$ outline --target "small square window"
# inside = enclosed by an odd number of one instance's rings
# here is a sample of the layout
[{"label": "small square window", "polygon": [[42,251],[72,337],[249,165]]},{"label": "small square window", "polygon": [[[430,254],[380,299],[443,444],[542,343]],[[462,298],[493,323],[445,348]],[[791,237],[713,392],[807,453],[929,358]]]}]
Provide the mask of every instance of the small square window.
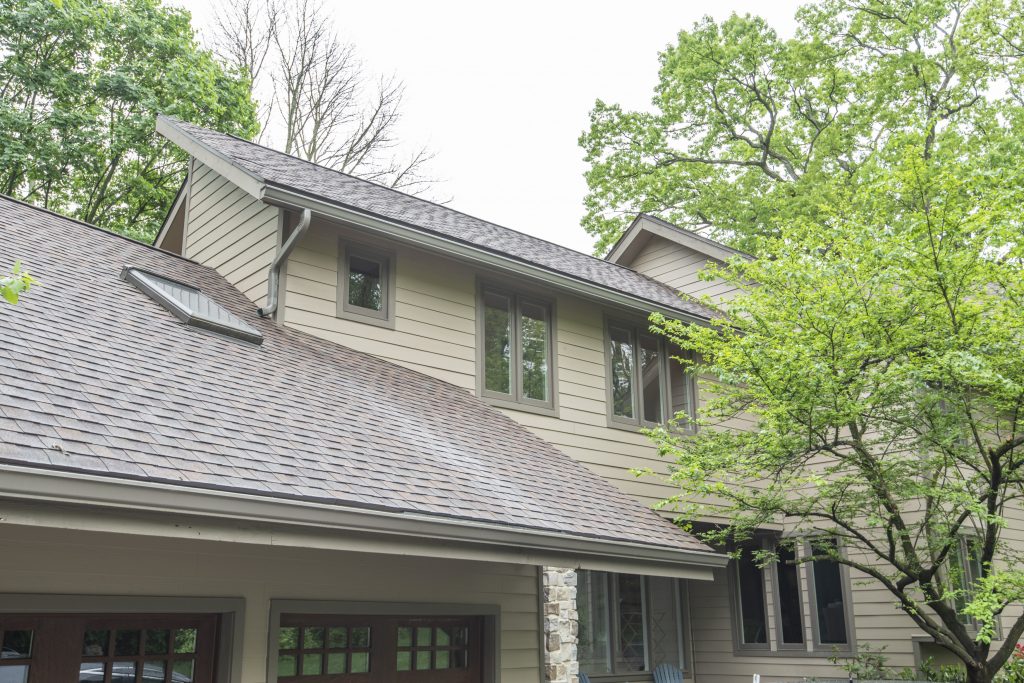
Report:
[{"label": "small square window", "polygon": [[381,251],[352,244],[341,243],[338,273],[338,298],[337,315],[341,317],[379,325],[390,325],[393,321],[394,296],[393,259],[391,254]]}]

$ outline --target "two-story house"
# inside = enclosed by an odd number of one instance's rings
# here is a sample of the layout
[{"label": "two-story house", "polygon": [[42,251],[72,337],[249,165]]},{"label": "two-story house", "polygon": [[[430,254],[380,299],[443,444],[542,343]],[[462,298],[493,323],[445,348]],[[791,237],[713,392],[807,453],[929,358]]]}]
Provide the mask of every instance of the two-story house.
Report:
[{"label": "two-story house", "polygon": [[[642,215],[604,261],[225,135],[161,117],[157,129],[190,156],[188,176],[153,249],[9,199],[0,199],[0,262],[24,260],[42,284],[17,306],[0,308],[5,340],[0,362],[0,683],[266,681],[571,683],[582,673],[595,683],[649,681],[660,664],[682,672],[687,681],[788,680],[839,673],[828,659],[870,641],[901,667],[937,653],[886,596],[832,563],[762,569],[705,546],[648,507],[673,492],[655,477],[636,478],[630,468],[666,468],[640,429],[699,406],[700,392],[645,321],[652,310],[699,326],[715,315],[694,296],[729,297],[728,286],[698,279],[700,268],[736,252],[693,233]],[[726,427],[753,430],[749,420]]]}]

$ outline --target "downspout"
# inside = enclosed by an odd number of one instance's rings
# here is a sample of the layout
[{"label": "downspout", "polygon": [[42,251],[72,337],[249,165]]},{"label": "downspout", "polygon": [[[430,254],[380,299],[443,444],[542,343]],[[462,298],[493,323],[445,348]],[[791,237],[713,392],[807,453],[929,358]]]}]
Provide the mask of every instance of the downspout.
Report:
[{"label": "downspout", "polygon": [[279,249],[270,267],[268,275],[268,292],[266,304],[258,309],[260,317],[268,317],[277,311],[279,299],[280,275],[283,265],[299,240],[309,228],[311,217],[310,209],[304,208],[299,223],[288,238]]}]

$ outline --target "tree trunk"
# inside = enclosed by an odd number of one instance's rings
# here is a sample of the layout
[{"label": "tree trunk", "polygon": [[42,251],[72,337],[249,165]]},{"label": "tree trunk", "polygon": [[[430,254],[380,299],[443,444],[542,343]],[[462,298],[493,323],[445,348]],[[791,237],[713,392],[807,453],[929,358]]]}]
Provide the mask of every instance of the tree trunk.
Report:
[{"label": "tree trunk", "polygon": [[987,667],[978,668],[972,667],[967,667],[967,674],[966,683],[991,683],[992,679],[992,675],[988,672]]}]

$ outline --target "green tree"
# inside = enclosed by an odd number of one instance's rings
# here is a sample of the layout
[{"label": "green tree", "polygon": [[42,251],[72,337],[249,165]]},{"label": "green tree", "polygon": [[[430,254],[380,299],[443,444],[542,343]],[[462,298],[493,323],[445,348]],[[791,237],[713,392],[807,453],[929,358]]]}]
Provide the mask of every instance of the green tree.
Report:
[{"label": "green tree", "polygon": [[10,304],[17,304],[22,294],[30,289],[31,285],[36,283],[36,280],[26,271],[22,267],[20,263],[15,263],[11,270],[10,274],[5,276],[0,276],[0,298]]},{"label": "green tree", "polygon": [[[831,202],[773,221],[771,234],[752,240],[760,259],[738,260],[705,273],[732,281],[743,293],[721,306],[722,318],[709,327],[691,326],[654,316],[655,328],[701,359],[701,368],[716,379],[703,387],[708,400],[697,419],[702,428],[691,438],[660,429],[651,433],[662,453],[674,459],[671,478],[679,494],[666,504],[678,506],[682,520],[717,519],[721,524],[702,535],[713,543],[737,543],[757,529],[780,523],[796,536],[830,535],[839,545],[818,544],[797,562],[830,559],[854,568],[865,580],[885,588],[914,623],[964,662],[970,683],[991,682],[1024,632],[1024,617],[1007,615],[1007,606],[1024,601],[1024,547],[1007,536],[1008,526],[1020,533],[1024,512],[1024,238],[1019,208],[1024,197],[1024,173],[1011,161],[1024,151],[1008,129],[985,141],[988,157],[957,153],[950,139],[937,147],[927,131],[907,135],[860,163],[857,184],[833,189]],[[717,426],[742,414],[759,422],[755,432],[721,429]],[[965,547],[976,562],[977,577],[961,570]],[[999,642],[994,622],[1002,616],[1005,629]],[[760,561],[780,561],[768,553]]]},{"label": "green tree", "polygon": [[154,132],[157,112],[246,137],[253,135],[257,127],[247,79],[225,70],[208,52],[198,47],[187,12],[162,6],[158,0],[0,0],[0,191],[141,240],[152,240],[184,176],[186,157]]},{"label": "green tree", "polygon": [[778,234],[777,222],[811,215],[835,201],[859,181],[861,169],[894,142],[911,133],[924,140],[918,151],[926,158],[949,146],[964,154],[984,156],[992,128],[1014,125],[1019,133],[1024,96],[1024,4],[1019,0],[821,0],[799,10],[796,37],[783,41],[762,18],[735,15],[720,24],[708,19],[679,34],[677,43],[660,54],[659,81],[649,111],[629,111],[599,100],[592,111],[589,130],[579,139],[590,165],[584,228],[597,239],[596,252],[606,251],[637,211],[652,212],[679,224],[705,226],[716,236],[748,251],[754,248],[757,236]]}]

